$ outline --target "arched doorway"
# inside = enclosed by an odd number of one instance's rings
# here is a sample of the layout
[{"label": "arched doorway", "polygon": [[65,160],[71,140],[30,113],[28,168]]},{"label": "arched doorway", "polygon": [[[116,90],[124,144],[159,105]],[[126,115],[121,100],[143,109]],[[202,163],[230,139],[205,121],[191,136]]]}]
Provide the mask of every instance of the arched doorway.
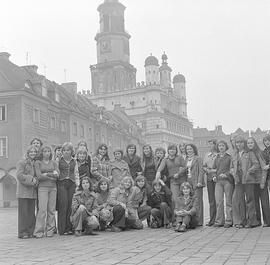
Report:
[{"label": "arched doorway", "polygon": [[16,203],[16,196],[17,182],[15,178],[8,174],[6,174],[1,180],[3,187],[3,206],[6,207],[10,207],[15,205]]}]

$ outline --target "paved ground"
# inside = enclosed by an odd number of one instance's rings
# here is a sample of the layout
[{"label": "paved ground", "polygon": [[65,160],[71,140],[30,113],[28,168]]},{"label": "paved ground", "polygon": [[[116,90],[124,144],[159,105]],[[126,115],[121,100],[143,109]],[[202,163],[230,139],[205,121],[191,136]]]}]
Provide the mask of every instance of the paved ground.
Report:
[{"label": "paved ground", "polygon": [[145,265],[156,264],[168,265],[181,264],[224,264],[228,265],[235,264],[270,264],[270,228],[239,229],[233,228],[228,229],[203,227],[182,234],[174,232],[173,230],[159,229],[152,229],[146,228],[140,231],[129,231],[117,233],[108,232],[102,232],[97,236],[85,236],[78,238],[74,236],[56,236],[52,238],[22,240],[17,238],[17,214],[16,209],[0,209],[0,264],[87,264],[130,264],[128,265],[137,264]]}]

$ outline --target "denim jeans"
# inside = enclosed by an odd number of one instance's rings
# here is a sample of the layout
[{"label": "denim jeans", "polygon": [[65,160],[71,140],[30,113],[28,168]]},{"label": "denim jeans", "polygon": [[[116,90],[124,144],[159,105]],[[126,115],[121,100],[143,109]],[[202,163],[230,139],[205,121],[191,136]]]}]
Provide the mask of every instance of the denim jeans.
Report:
[{"label": "denim jeans", "polygon": [[56,194],[57,192],[56,187],[39,187],[38,190],[38,197],[39,205],[38,212],[36,220],[36,224],[35,228],[34,235],[41,235],[45,234],[52,235],[55,229],[55,216],[56,198]]},{"label": "denim jeans", "polygon": [[[232,184],[227,180],[220,180],[216,183],[215,190],[215,197],[217,209],[215,223],[219,225],[224,225],[224,223],[232,225],[232,200],[233,190],[234,188]],[[224,209],[224,195],[225,193],[226,205],[226,218],[225,220]]]},{"label": "denim jeans", "polygon": [[216,182],[212,181],[213,180],[209,181],[208,179],[207,184],[208,199],[209,205],[209,211],[210,217],[209,222],[210,224],[214,224],[216,217],[216,207],[215,190]]},{"label": "denim jeans", "polygon": [[18,237],[28,236],[32,236],[34,231],[36,218],[35,217],[35,204],[36,200],[34,199],[22,198],[18,198]]},{"label": "denim jeans", "polygon": [[235,186],[235,190],[234,190],[232,203],[233,207],[233,224],[236,225],[249,225],[254,226],[258,225],[258,222],[256,216],[255,204],[254,189],[254,185],[256,184],[236,184]]}]

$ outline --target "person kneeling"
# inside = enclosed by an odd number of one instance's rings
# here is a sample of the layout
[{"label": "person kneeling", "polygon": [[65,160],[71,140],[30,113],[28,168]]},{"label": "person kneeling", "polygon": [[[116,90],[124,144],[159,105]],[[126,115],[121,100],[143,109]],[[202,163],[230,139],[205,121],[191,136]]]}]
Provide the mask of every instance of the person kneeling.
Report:
[{"label": "person kneeling", "polygon": [[177,225],[176,226],[175,231],[178,232],[183,232],[187,231],[187,228],[194,228],[196,227],[198,222],[197,218],[198,206],[198,202],[197,198],[194,194],[192,187],[189,182],[185,182],[181,184],[180,189],[180,196],[176,199],[175,204],[175,209],[174,211]]},{"label": "person kneeling", "polygon": [[139,219],[137,210],[138,206],[136,202],[137,187],[134,187],[133,179],[129,176],[125,176],[118,187],[113,189],[111,193],[110,197],[108,201],[109,205],[113,207],[113,220],[111,223],[111,231],[115,232],[119,232],[126,229],[143,229],[143,225],[140,219]]},{"label": "person kneeling", "polygon": [[153,228],[158,228],[162,226],[166,228],[170,228],[171,227],[172,211],[172,194],[170,190],[161,179],[157,180],[152,181],[152,191],[149,196],[148,199],[147,204],[152,207],[151,211],[150,222],[150,227]]},{"label": "person kneeling", "polygon": [[73,196],[71,211],[71,215],[70,219],[76,236],[81,236],[83,230],[85,235],[95,235],[97,234],[92,232],[99,227],[97,206],[97,200],[94,192],[91,191],[91,183],[89,177],[84,177],[80,180],[80,184],[77,191]]}]

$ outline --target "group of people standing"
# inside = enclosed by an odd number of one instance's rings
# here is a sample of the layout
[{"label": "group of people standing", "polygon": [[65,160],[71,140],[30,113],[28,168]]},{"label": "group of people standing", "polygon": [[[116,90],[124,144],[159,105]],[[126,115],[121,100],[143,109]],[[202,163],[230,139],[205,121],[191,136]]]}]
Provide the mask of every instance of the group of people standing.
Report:
[{"label": "group of people standing", "polygon": [[[203,190],[206,178],[210,209],[210,220],[208,225],[229,227],[233,225],[237,227],[253,227],[261,224],[260,201],[262,206],[264,227],[270,225],[269,200],[267,180],[267,173],[269,169],[270,147],[270,136],[266,136],[264,140],[266,148],[262,153],[253,138],[246,140],[239,137],[235,138],[233,143],[233,154],[228,154],[228,144],[222,140],[218,143],[214,140],[210,141],[211,150],[204,160],[199,157],[197,147],[193,144],[169,145],[167,149],[157,148],[154,152],[150,145],[143,145],[142,158],[136,154],[136,147],[133,143],[127,146],[125,153],[119,149],[113,151],[113,159],[109,158],[107,144],[99,144],[95,154],[91,158],[85,141],[80,141],[75,149],[69,141],[52,150],[50,146],[44,145],[40,139],[36,138],[32,140],[24,158],[17,163],[18,193],[18,237],[22,238],[52,236],[57,232],[61,235],[75,234],[77,237],[83,234],[95,235],[98,230],[103,231],[109,229],[114,232],[130,229],[142,229],[144,219],[149,227],[154,228],[164,227],[173,228],[178,232],[184,232],[188,229],[203,225]],[[226,216],[224,212],[224,193],[226,200]]]},{"label": "group of people standing", "polygon": [[[227,228],[233,226],[237,228],[251,228],[262,225],[266,227],[270,226],[269,188],[270,186],[269,169],[270,147],[270,135],[266,135],[263,139],[263,143],[265,147],[263,152],[259,147],[256,141],[252,136],[246,139],[241,136],[237,136],[231,139],[232,150],[231,155],[227,152],[229,148],[225,141],[218,142],[214,139],[209,141],[210,151],[204,158],[203,169],[207,177],[207,185],[210,213],[210,219],[207,226],[221,227],[223,226]],[[225,197],[225,213],[224,210],[224,195]],[[261,219],[261,211],[263,217]]]}]

